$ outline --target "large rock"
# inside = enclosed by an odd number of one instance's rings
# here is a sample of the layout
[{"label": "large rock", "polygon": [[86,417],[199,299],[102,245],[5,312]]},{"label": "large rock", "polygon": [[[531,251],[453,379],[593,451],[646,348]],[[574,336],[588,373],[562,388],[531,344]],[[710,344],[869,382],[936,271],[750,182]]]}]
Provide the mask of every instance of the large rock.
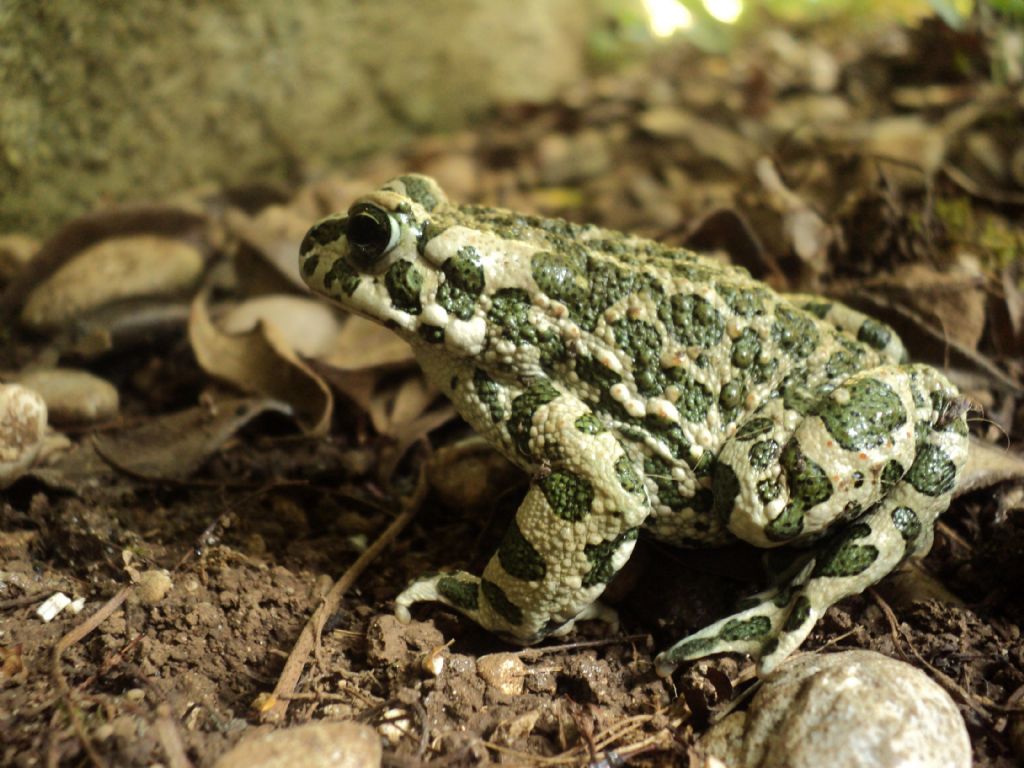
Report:
[{"label": "large rock", "polygon": [[257,0],[240,3],[168,3],[157,0],[110,4],[89,0],[60,0],[45,4],[17,0],[0,5],[0,233],[19,228],[38,233],[91,207],[96,200],[152,199],[211,179],[227,183],[294,178],[296,158],[311,170],[393,144],[416,131],[453,127],[497,102],[546,99],[582,74],[590,3],[585,0],[521,0],[513,4],[484,0],[452,0],[442,3],[411,3],[404,0],[300,0],[291,3]]},{"label": "large rock", "polygon": [[747,712],[734,713],[713,727],[700,742],[704,750],[733,768],[959,768],[971,767],[971,747],[965,725],[951,697],[923,672],[907,664],[870,651],[857,650],[832,654],[806,655],[789,662],[770,675],[754,697]]}]

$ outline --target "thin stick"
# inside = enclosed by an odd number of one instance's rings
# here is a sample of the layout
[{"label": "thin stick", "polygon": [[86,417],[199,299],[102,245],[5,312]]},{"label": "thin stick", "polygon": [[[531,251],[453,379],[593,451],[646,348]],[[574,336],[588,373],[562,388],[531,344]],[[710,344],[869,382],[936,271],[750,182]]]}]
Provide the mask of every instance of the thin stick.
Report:
[{"label": "thin stick", "polygon": [[334,584],[303,629],[287,660],[272,694],[261,706],[260,718],[262,722],[278,723],[282,721],[287,711],[289,698],[293,695],[309,657],[319,645],[322,630],[327,620],[336,610],[343,596],[361,574],[383,551],[412,520],[422,504],[427,492],[426,470],[421,466],[415,489],[410,496],[403,500],[401,512],[377,539],[359,557]]},{"label": "thin stick", "polygon": [[73,628],[62,637],[53,648],[51,659],[51,673],[74,730],[93,764],[97,766],[105,766],[106,762],[102,759],[89,738],[71,696],[71,691],[61,667],[61,658],[64,651],[80,641],[101,624],[120,607],[133,589],[133,586],[124,586],[110,600],[85,621]]}]

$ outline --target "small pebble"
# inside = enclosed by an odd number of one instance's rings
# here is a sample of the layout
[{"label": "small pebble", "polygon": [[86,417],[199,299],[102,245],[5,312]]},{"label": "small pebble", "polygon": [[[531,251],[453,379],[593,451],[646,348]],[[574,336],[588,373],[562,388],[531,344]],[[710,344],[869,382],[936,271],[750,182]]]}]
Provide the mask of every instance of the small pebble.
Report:
[{"label": "small pebble", "polygon": [[144,571],[140,576],[137,585],[137,593],[141,602],[148,605],[155,605],[162,600],[174,584],[166,571],[157,569]]},{"label": "small pebble", "polygon": [[382,750],[379,735],[368,725],[345,721],[337,722],[318,721],[294,727],[260,734],[244,739],[215,763],[213,768],[294,768],[299,765],[305,768],[373,768],[381,764]]},{"label": "small pebble", "polygon": [[110,383],[86,371],[68,368],[30,370],[20,375],[17,381],[40,394],[46,403],[51,422],[57,425],[86,424],[108,420],[116,416],[119,409],[119,395],[117,389]]},{"label": "small pebble", "polygon": [[522,694],[527,668],[518,656],[513,653],[495,653],[480,657],[477,661],[477,670],[480,677],[491,686],[496,688],[506,695],[515,696]]},{"label": "small pebble", "polygon": [[710,729],[700,742],[704,751],[734,768],[813,768],[826,765],[837,768],[970,768],[971,746],[964,722],[948,693],[924,673],[912,666],[871,651],[857,650],[831,654],[808,654],[790,661],[765,679],[746,712],[734,713]]},{"label": "small pebble", "polygon": [[28,388],[17,384],[0,384],[0,490],[10,485],[32,466],[42,448],[47,422],[47,408],[44,400],[39,394]]}]

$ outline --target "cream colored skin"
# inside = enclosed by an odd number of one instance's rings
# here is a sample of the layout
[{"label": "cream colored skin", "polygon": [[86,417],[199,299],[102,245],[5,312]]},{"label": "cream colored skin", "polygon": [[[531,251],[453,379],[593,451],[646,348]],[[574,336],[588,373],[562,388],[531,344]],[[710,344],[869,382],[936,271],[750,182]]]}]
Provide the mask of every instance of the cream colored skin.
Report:
[{"label": "cream colored skin", "polygon": [[528,644],[567,630],[580,618],[612,616],[595,602],[614,573],[630,558],[641,525],[663,540],[683,546],[715,545],[739,538],[762,547],[813,542],[781,586],[759,596],[754,606],[685,638],[659,657],[659,671],[669,672],[679,661],[728,650],[753,653],[768,670],[794,651],[828,605],[879,580],[908,555],[928,550],[934,519],[945,509],[966,455],[965,405],[953,387],[932,367],[905,364],[903,347],[892,330],[848,308],[818,297],[781,297],[740,270],[691,253],[605,230],[484,208],[451,205],[432,179],[409,174],[358,200],[350,212],[318,222],[303,242],[299,265],[311,289],[351,310],[393,328],[410,342],[425,372],[481,435],[534,478],[508,533],[481,576],[460,571],[417,580],[396,599],[396,613],[405,620],[416,602],[440,600],[510,640]]}]

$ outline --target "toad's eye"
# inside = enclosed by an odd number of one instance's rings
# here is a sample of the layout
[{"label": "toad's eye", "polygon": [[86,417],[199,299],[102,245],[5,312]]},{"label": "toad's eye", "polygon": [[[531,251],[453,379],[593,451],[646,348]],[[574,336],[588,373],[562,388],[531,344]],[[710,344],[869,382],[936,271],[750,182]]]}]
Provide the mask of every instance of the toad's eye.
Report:
[{"label": "toad's eye", "polygon": [[396,245],[400,235],[400,228],[397,222],[388,212],[378,206],[368,203],[363,203],[355,206],[350,210],[347,218],[346,235],[352,254],[353,259],[365,267],[371,266]]}]

